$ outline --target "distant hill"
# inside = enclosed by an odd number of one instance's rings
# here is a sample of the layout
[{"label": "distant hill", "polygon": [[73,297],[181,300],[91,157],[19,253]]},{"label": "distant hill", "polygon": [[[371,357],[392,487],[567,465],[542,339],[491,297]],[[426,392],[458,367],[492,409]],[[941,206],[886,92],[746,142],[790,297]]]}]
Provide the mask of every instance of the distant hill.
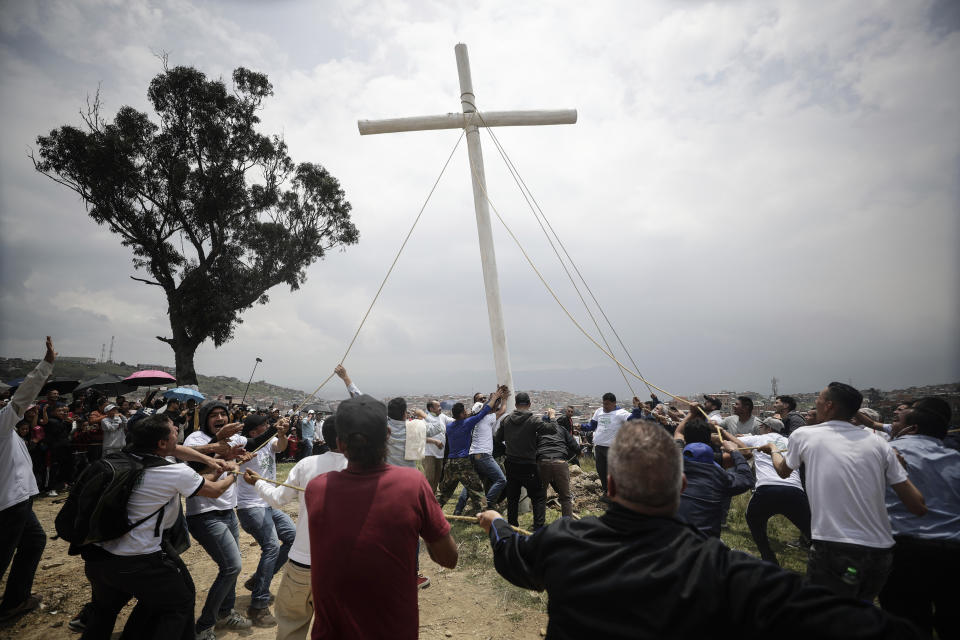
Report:
[{"label": "distant hill", "polygon": [[[123,363],[92,363],[72,361],[65,359],[56,361],[54,376],[82,381],[107,373],[125,377],[136,371],[137,367]],[[300,401],[307,395],[304,391],[271,384],[263,380],[251,382],[247,397],[247,404],[268,405],[275,402],[284,406]],[[200,391],[208,397],[228,394],[238,400],[243,396],[246,381],[226,376],[210,376],[198,375]],[[14,358],[0,358],[0,381],[6,382],[25,376],[36,366],[38,360],[25,360]]]}]

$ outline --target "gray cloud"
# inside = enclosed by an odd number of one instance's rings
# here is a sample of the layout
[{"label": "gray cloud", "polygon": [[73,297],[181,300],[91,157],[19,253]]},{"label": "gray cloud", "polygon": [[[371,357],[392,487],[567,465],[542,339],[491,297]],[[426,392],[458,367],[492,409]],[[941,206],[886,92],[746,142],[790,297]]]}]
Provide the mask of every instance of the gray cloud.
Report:
[{"label": "gray cloud", "polygon": [[[774,374],[784,390],[810,390],[833,378],[886,387],[954,380],[960,375],[959,153],[960,89],[953,81],[960,45],[952,3],[900,3],[878,8],[851,1],[810,8],[789,3],[670,4],[623,3],[588,12],[578,5],[522,6],[488,3],[471,8],[395,2],[195,4],[172,0],[107,8],[102,2],[6,3],[0,21],[0,68],[6,81],[0,107],[5,126],[0,158],[0,266],[3,270],[0,353],[34,356],[42,333],[56,334],[63,353],[92,355],[115,334],[121,360],[173,362],[171,351],[152,336],[168,332],[162,295],[130,280],[130,256],[107,231],[92,224],[76,197],[34,172],[25,156],[37,134],[79,119],[76,112],[99,83],[109,113],[124,103],[146,109],[146,85],[160,69],[154,52],[169,51],[172,64],[195,64],[214,77],[242,64],[268,73],[277,93],[263,113],[263,130],[284,133],[295,159],[320,161],[340,179],[353,204],[362,242],[313,266],[300,293],[273,289],[270,304],[247,313],[234,341],[220,349],[202,346],[196,363],[202,372],[246,375],[256,355],[265,358],[258,376],[312,391],[339,360],[458,134],[451,131],[359,137],[355,120],[459,110],[453,43],[467,41],[481,109],[577,107],[581,116],[576,126],[505,129],[496,132],[576,260],[645,376],[676,393],[719,387],[764,390]],[[467,391],[492,385],[493,371],[465,148],[460,148],[346,363],[371,392]],[[521,387],[628,392],[615,368],[568,321],[495,219],[494,232],[516,384]],[[483,140],[491,198],[578,321],[595,333],[486,134]]]}]

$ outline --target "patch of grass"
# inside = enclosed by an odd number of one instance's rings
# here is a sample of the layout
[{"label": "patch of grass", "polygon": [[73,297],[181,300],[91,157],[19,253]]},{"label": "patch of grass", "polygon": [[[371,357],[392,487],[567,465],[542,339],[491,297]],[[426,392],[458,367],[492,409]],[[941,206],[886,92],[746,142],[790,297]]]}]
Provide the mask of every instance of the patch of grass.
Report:
[{"label": "patch of grass", "polygon": [[277,480],[281,482],[285,482],[288,475],[295,463],[291,462],[284,463],[277,463],[276,476]]}]

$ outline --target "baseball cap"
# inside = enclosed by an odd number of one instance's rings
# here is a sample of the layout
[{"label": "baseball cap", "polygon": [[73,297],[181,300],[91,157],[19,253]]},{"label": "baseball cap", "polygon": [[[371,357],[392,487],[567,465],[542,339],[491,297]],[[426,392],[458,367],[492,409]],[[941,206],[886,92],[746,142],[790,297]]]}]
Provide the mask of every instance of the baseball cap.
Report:
[{"label": "baseball cap", "polygon": [[109,411],[117,408],[117,405],[113,404],[107,404],[105,407],[104,411]]},{"label": "baseball cap", "polygon": [[769,428],[774,432],[781,433],[784,427],[784,423],[780,420],[772,417],[768,417],[761,420],[761,423]]},{"label": "baseball cap", "polygon": [[479,401],[475,403],[474,404],[471,409],[471,413],[475,414],[479,412],[482,408],[484,405],[484,403]]},{"label": "baseball cap", "polygon": [[369,395],[364,394],[344,401],[339,404],[336,414],[336,426],[337,436],[345,441],[350,436],[354,434],[361,434],[373,441],[378,441],[387,437],[387,414],[386,405]]},{"label": "baseball cap", "polygon": [[307,414],[315,414],[315,411],[313,410],[308,410]]}]

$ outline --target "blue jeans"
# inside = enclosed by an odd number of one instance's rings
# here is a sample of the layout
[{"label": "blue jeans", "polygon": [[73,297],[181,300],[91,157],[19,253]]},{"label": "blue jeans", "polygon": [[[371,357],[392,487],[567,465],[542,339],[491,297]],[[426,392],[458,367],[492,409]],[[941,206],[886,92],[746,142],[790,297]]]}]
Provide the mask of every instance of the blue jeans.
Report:
[{"label": "blue jeans", "polygon": [[[507,483],[506,479],[499,465],[490,453],[470,454],[471,464],[480,478],[484,488],[487,505],[487,509],[496,509],[496,505]],[[468,498],[468,490],[464,487],[459,496],[455,509],[455,514],[461,514],[465,508]]]},{"label": "blue jeans", "polygon": [[188,528],[191,534],[217,564],[219,571],[210,588],[200,616],[196,624],[197,633],[214,626],[218,617],[226,616],[234,608],[236,596],[235,591],[237,578],[241,570],[242,561],[239,548],[239,532],[238,521],[233,510],[227,511],[211,511],[186,517]]},{"label": "blue jeans", "polygon": [[251,599],[251,608],[258,609],[269,607],[269,590],[272,579],[286,561],[296,533],[295,524],[285,512],[268,507],[237,508],[237,513],[241,527],[256,540],[261,548],[261,554],[257,569],[253,577],[254,587]]}]

